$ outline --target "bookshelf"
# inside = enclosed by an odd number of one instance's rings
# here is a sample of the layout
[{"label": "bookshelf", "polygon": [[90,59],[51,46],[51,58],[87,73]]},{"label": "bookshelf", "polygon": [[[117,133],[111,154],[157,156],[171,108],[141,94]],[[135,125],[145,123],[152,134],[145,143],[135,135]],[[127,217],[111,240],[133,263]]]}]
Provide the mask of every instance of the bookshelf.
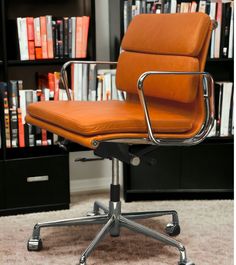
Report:
[{"label": "bookshelf", "polygon": [[[4,108],[0,107],[1,135],[0,162],[0,215],[12,214],[29,212],[61,209],[65,209],[69,207],[70,200],[69,181],[69,154],[56,145],[6,148],[6,140],[4,118]],[[11,80],[23,80],[24,89],[35,88],[36,86],[35,76],[36,72],[44,73],[60,71],[62,65],[73,58],[45,59],[29,60],[21,61],[18,44],[17,29],[17,25],[16,21],[18,17],[36,17],[50,15],[56,18],[90,16],[87,52],[87,56],[81,60],[95,60],[96,56],[95,45],[95,0],[79,0],[58,1],[50,0],[21,0],[20,2],[16,0],[0,0],[0,10],[1,14],[0,25],[0,34],[1,38],[0,49],[0,81],[7,82]],[[3,95],[1,95],[1,99],[0,105],[3,106]],[[84,148],[76,146],[76,150]],[[41,180],[37,181],[32,181],[32,177],[37,177],[33,180]]]},{"label": "bookshelf", "polygon": [[[126,201],[152,199],[176,199],[191,198],[195,199],[200,198],[233,198],[233,151],[234,139],[232,135],[224,137],[216,136],[207,138],[203,143],[193,147],[161,147],[150,154],[150,158],[155,160],[153,166],[143,162],[140,166],[136,167],[124,165],[124,197]],[[112,48],[111,59],[116,60],[120,52],[118,48],[124,34],[124,0],[121,0],[110,3],[110,44]],[[234,82],[234,58],[208,58],[206,64],[205,70],[211,74],[216,82],[221,81]],[[131,4],[146,2],[153,4],[154,2],[171,3],[174,1],[135,1],[127,0]],[[193,1],[177,1],[177,4],[186,3],[190,3]],[[205,1],[207,4],[211,1]],[[168,164],[172,165],[171,169]],[[200,1],[196,1],[198,5]],[[145,174],[145,181],[143,177]]]}]

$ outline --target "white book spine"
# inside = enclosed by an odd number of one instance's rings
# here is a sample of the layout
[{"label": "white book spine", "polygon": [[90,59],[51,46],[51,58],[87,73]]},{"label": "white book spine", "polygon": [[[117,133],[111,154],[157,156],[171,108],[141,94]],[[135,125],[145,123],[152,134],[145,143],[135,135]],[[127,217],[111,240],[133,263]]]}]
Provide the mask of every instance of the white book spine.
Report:
[{"label": "white book spine", "polygon": [[47,15],[46,17],[46,21],[47,35],[47,46],[48,54],[48,58],[54,58],[53,44],[53,40],[52,23],[52,17],[51,15]]},{"label": "white book spine", "polygon": [[112,73],[109,72],[105,73],[104,78],[104,87],[103,96],[103,100],[110,100],[111,98],[111,74]]},{"label": "white book spine", "polygon": [[41,18],[38,17],[34,18],[34,33],[35,43],[35,47],[41,47],[41,35],[40,31],[41,33],[40,28],[40,19]]},{"label": "white book spine", "polygon": [[80,100],[78,101],[82,100],[82,64],[74,64],[74,76],[72,80],[73,80],[74,84],[73,83],[74,92],[74,96],[75,100]]},{"label": "white book spine", "polygon": [[74,58],[76,57],[76,17],[71,17],[72,29],[72,56],[71,54],[72,58]]},{"label": "white book spine", "polygon": [[26,102],[25,91],[23,90],[19,90],[20,101],[20,105],[22,116],[22,123],[25,124],[26,110]]},{"label": "white book spine", "polygon": [[229,45],[228,58],[233,58],[233,43],[234,39],[233,41],[234,37],[233,39],[234,29],[234,3],[232,0],[231,5],[231,15],[230,26],[229,41]]},{"label": "white book spine", "polygon": [[29,60],[28,46],[27,29],[27,23],[26,18],[20,18],[19,22],[20,24],[20,40],[21,44],[20,45],[20,56],[21,60]]},{"label": "white book spine", "polygon": [[88,64],[83,64],[82,67],[82,99],[83,101],[87,101],[88,99]]},{"label": "white book spine", "polygon": [[222,107],[221,122],[220,131],[220,135],[223,136],[228,136],[229,134],[229,125],[230,107],[231,103],[232,87],[233,84],[230,82],[224,82],[223,85],[223,90]]},{"label": "white book spine", "polygon": [[172,0],[171,2],[171,6],[170,13],[176,13],[177,7],[177,0]]}]

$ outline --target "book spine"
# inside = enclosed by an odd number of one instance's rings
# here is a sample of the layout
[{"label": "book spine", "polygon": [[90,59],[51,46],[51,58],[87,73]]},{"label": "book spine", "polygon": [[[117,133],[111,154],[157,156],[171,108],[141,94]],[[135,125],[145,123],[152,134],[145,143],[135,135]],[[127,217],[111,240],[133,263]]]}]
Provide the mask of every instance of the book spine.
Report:
[{"label": "book spine", "polygon": [[19,147],[25,147],[24,131],[24,127],[22,119],[22,115],[21,110],[19,107],[17,111],[18,115],[18,133],[19,131],[18,137],[19,143]]},{"label": "book spine", "polygon": [[69,56],[69,19],[68,17],[64,17],[63,20],[63,39],[64,47],[63,54],[65,58],[68,58]]},{"label": "book spine", "polygon": [[82,29],[83,31],[82,22],[82,17],[76,17],[76,58],[81,58],[82,54],[82,44],[83,34]]},{"label": "book spine", "polygon": [[42,57],[43,59],[47,59],[48,58],[48,54],[47,39],[47,27],[46,16],[41,16],[40,19],[40,23],[41,35],[42,51]]},{"label": "book spine", "polygon": [[63,58],[63,55],[64,51],[63,53],[64,48],[62,47],[64,47],[63,38],[63,21],[62,19],[58,19],[56,20],[57,28],[57,44],[58,56],[59,58]]},{"label": "book spine", "polygon": [[72,20],[70,17],[68,20],[68,54],[69,58],[73,58],[72,55]]},{"label": "book spine", "polygon": [[86,16],[83,16],[82,19],[82,41],[81,54],[81,58],[86,58],[87,54],[87,47],[88,39],[89,25],[90,17]]},{"label": "book spine", "polygon": [[54,58],[53,40],[52,21],[52,17],[51,15],[47,15],[46,17],[46,21],[47,37],[47,48],[48,58],[52,59],[53,58]]},{"label": "book spine", "polygon": [[231,5],[231,12],[230,25],[229,40],[228,56],[228,58],[233,58],[233,51],[234,39],[233,34],[234,36],[234,3],[232,0]]},{"label": "book spine", "polygon": [[5,128],[6,143],[6,147],[9,148],[11,148],[11,143],[10,122],[9,106],[8,103],[8,95],[6,90],[4,93],[4,112]]},{"label": "book spine", "polygon": [[217,3],[217,5],[216,18],[218,26],[217,27],[215,30],[215,45],[214,58],[219,58],[220,56],[220,46],[221,30],[222,13],[222,1],[220,0]]},{"label": "book spine", "polygon": [[72,52],[72,58],[76,58],[76,17],[71,17],[72,31],[72,49],[71,54]]},{"label": "book spine", "polygon": [[21,43],[20,47],[22,48],[21,51],[20,56],[21,60],[29,60],[28,42],[27,33],[27,23],[26,18],[20,18],[19,22],[20,24],[20,35],[21,35],[20,39]]},{"label": "book spine", "polygon": [[40,19],[41,18],[38,17],[34,18],[34,31],[35,47],[35,58],[38,59],[42,59],[42,49],[41,34],[40,23]]},{"label": "book spine", "polygon": [[27,31],[28,43],[29,59],[30,60],[35,60],[35,45],[34,34],[35,36],[34,31],[34,18],[32,17],[28,17],[26,18],[27,24]]}]

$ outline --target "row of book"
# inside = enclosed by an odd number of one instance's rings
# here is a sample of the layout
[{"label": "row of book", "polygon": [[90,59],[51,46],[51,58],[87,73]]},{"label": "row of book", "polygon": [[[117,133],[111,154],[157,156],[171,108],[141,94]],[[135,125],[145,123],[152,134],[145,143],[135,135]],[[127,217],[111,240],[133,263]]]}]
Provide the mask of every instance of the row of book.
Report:
[{"label": "row of book", "polygon": [[115,81],[116,69],[98,69],[98,66],[95,64],[72,64],[71,69],[71,85],[70,90],[71,88],[72,98],[75,100],[80,100],[84,101],[88,100],[90,101],[111,100],[109,99],[118,100],[124,100],[125,95],[122,91],[117,90]]},{"label": "row of book", "polygon": [[59,58],[85,58],[87,53],[87,48],[89,25],[90,17],[86,16],[78,17],[66,17],[56,18],[49,15],[34,18],[30,17],[17,17],[17,28],[19,48],[20,58],[22,60],[50,59]]},{"label": "row of book", "polygon": [[212,36],[211,43],[209,51],[209,58],[233,58],[233,53],[234,11],[234,1],[228,0],[215,0],[193,1],[162,0],[153,1],[145,0],[126,0],[124,3],[124,31],[126,31],[128,26],[130,22],[134,16],[143,13],[177,13],[200,12],[207,13],[211,19],[217,21],[217,28],[212,32]]},{"label": "row of book", "polygon": [[234,104],[233,100],[234,98],[234,94],[233,83],[231,82],[216,82],[215,85],[215,116],[214,125],[209,135],[209,137],[214,136],[218,136],[225,137],[234,135]]}]

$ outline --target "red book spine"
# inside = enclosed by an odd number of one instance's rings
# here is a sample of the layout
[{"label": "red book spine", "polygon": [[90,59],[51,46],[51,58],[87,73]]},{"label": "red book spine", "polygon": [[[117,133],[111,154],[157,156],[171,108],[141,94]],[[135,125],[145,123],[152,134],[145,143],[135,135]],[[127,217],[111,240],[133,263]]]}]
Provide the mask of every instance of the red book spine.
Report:
[{"label": "red book spine", "polygon": [[87,16],[83,16],[82,19],[82,43],[81,54],[81,58],[86,58],[87,54],[87,47],[88,37],[89,25],[90,17]]},{"label": "red book spine", "polygon": [[27,32],[28,44],[29,60],[35,60],[35,46],[34,29],[34,18],[32,17],[28,17],[26,18],[27,28]]},{"label": "red book spine", "polygon": [[81,58],[82,54],[82,45],[83,33],[82,28],[83,30],[82,21],[82,17],[76,17],[76,37],[75,39],[76,43],[75,48],[76,46],[76,58]]},{"label": "red book spine", "polygon": [[42,52],[42,57],[43,59],[47,59],[48,57],[47,40],[47,31],[46,16],[41,16],[40,19],[41,36]]},{"label": "red book spine", "polygon": [[59,72],[54,72],[54,81],[55,87],[54,100],[57,101],[59,100],[59,88],[60,74]]},{"label": "red book spine", "polygon": [[24,129],[23,121],[22,120],[22,115],[21,110],[22,109],[18,108],[18,124],[19,140],[19,147],[25,147]]}]

